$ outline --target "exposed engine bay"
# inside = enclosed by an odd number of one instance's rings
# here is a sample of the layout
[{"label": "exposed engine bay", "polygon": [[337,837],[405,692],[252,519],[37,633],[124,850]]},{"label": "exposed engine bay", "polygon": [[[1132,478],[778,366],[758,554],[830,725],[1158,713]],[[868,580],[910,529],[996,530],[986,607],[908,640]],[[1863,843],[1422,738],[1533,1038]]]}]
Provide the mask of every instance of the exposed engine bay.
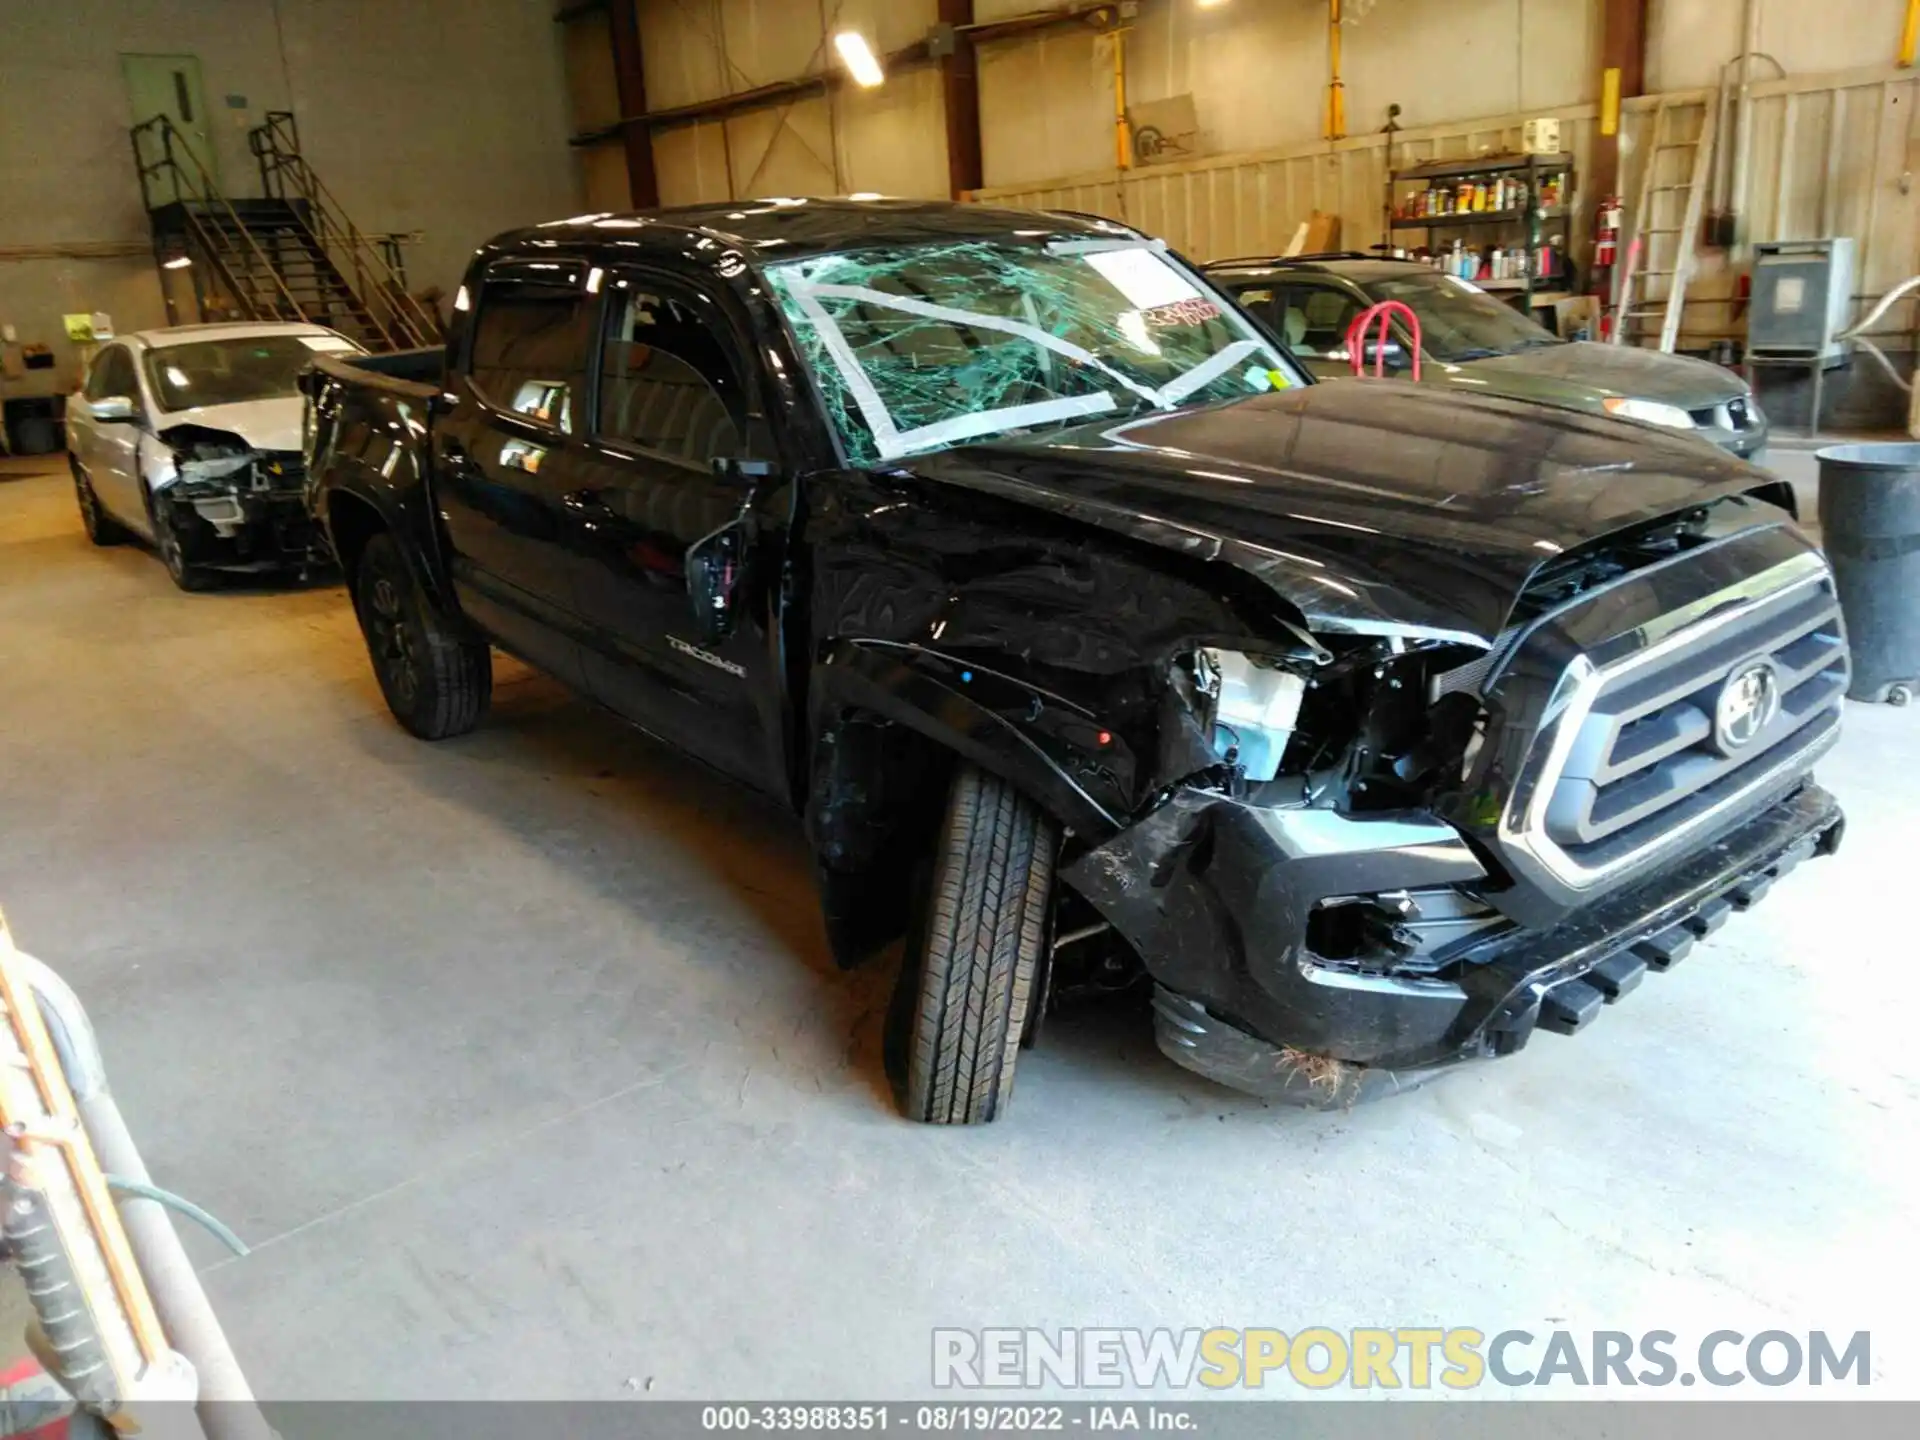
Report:
[{"label": "exposed engine bay", "polygon": [[[1457,1059],[1516,1050],[1536,1027],[1570,1033],[1799,862],[1838,843],[1832,804],[1783,758],[1776,786],[1797,795],[1721,848],[1679,857],[1701,876],[1693,893],[1641,862],[1636,882],[1568,892],[1513,867],[1544,838],[1508,834],[1512,803],[1531,803],[1530,784],[1559,796],[1569,787],[1607,792],[1588,816],[1624,799],[1653,816],[1611,841],[1613,854],[1637,836],[1643,855],[1658,848],[1666,810],[1733,794],[1742,764],[1690,739],[1689,726],[1756,649],[1795,692],[1775,733],[1779,756],[1818,752],[1845,674],[1844,643],[1821,592],[1818,561],[1749,500],[1691,510],[1628,529],[1540,567],[1491,647],[1420,638],[1298,634],[1298,645],[1253,653],[1203,647],[1168,665],[1155,790],[1120,835],[1062,858],[1083,909],[1052,956],[1054,993],[1153,984],[1157,1033],[1170,1055],[1227,1083],[1289,1098],[1355,1098],[1384,1071],[1395,1085]],[[1693,601],[1703,631],[1725,624],[1731,635],[1693,660],[1668,659],[1575,722],[1580,733],[1544,779],[1533,769],[1569,693],[1564,681],[1596,657],[1627,675],[1674,646],[1677,576],[1693,585],[1742,550],[1778,558],[1756,604],[1736,585]],[[1610,935],[1593,917],[1616,909],[1628,919]],[[1331,1087],[1302,1095],[1301,1065]],[[1716,550],[1697,572],[1689,552]]]},{"label": "exposed engine bay", "polygon": [[202,568],[246,573],[289,569],[304,574],[325,564],[324,551],[315,549],[316,533],[306,513],[303,498],[305,467],[300,452],[260,450],[235,433],[193,424],[179,424],[159,433],[172,464],[150,479],[154,505],[167,507],[166,517],[188,563]]}]

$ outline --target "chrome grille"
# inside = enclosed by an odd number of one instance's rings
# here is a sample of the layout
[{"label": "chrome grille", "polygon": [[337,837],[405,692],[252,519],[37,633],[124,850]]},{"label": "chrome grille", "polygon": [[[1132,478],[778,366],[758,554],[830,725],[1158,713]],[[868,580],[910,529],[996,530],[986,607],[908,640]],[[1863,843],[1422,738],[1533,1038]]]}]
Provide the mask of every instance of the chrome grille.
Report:
[{"label": "chrome grille", "polygon": [[[1764,599],[1732,622],[1703,629],[1702,644],[1680,645],[1601,673],[1589,706],[1553,778],[1543,817],[1545,837],[1577,866],[1593,869],[1639,853],[1679,826],[1742,790],[1754,777],[1814,748],[1836,727],[1848,679],[1848,660],[1841,614],[1831,575],[1825,573]],[[1763,729],[1736,747],[1716,736],[1715,709],[1731,679],[1763,660],[1770,662],[1777,685],[1778,709]]]}]

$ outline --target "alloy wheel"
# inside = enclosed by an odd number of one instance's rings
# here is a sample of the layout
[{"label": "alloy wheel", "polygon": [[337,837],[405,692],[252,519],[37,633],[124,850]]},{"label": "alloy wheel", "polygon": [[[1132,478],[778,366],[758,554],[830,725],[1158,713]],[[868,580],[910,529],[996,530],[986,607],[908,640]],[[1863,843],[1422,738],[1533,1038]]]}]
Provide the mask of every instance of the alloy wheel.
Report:
[{"label": "alloy wheel", "polygon": [[417,695],[419,683],[418,660],[402,595],[390,576],[378,575],[370,586],[368,625],[372,653],[388,681],[394,697],[403,707],[412,705]]}]

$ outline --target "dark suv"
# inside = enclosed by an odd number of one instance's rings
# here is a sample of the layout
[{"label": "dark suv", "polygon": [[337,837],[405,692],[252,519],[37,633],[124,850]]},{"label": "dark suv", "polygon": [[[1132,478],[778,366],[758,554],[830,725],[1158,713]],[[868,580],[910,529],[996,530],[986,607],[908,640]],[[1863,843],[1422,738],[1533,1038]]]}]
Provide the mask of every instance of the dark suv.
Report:
[{"label": "dark suv", "polygon": [[803,818],[834,950],[851,964],[906,936],[885,1053],[908,1114],[935,1123],[993,1119],[1054,997],[1151,980],[1160,1045],[1181,1064],[1261,1093],[1334,1101],[1524,1045],[1536,1030],[1571,1032],[1840,834],[1840,811],[1809,773],[1836,736],[1849,663],[1831,576],[1765,474],[1678,434],[1500,398],[1382,382],[1315,385],[1219,291],[1156,242],[1113,222],[931,202],[772,201],[565,221],[500,236],[473,259],[447,350],[354,363],[324,358],[310,375],[311,502],[344,569],[381,688],[399,723],[430,741],[471,729],[487,709],[491,645],[515,652]]},{"label": "dark suv", "polygon": [[[1473,283],[1416,263],[1348,253],[1278,259],[1238,259],[1208,265],[1206,273],[1287,343],[1297,358],[1322,379],[1352,374],[1344,339],[1349,325],[1362,310],[1384,300],[1406,303],[1422,323],[1422,381],[1470,393],[1493,394],[1587,410],[1694,434],[1746,459],[1761,459],[1769,428],[1748,384],[1731,371],[1705,361],[1632,347],[1565,341]],[[1411,333],[1396,323],[1396,342],[1388,347],[1387,365],[1396,375],[1410,372]]]}]

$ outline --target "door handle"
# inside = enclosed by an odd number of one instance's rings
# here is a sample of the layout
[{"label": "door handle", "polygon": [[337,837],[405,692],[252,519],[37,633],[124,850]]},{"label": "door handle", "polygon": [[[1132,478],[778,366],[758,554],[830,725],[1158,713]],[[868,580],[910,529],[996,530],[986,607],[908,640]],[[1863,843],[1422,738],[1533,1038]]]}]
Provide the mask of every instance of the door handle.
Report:
[{"label": "door handle", "polygon": [[435,458],[437,467],[443,471],[458,475],[470,475],[474,468],[470,457],[465,447],[456,441],[448,440],[442,442]]},{"label": "door handle", "polygon": [[589,489],[583,489],[567,493],[562,498],[562,504],[569,511],[590,518],[612,517],[615,513],[602,497],[602,492]]}]

